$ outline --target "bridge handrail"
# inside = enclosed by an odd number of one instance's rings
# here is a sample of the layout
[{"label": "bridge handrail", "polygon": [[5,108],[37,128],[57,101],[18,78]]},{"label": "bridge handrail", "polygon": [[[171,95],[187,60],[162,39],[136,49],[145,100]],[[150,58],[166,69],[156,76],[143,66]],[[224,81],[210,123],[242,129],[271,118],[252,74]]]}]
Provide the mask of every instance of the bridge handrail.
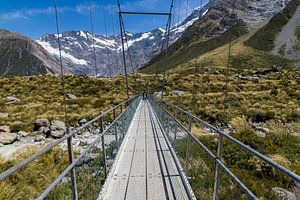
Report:
[{"label": "bridge handrail", "polygon": [[252,193],[252,192],[247,186],[243,184],[241,180],[232,173],[230,169],[226,167],[222,161],[216,156],[200,141],[192,134],[190,132],[178,119],[174,117],[171,113],[161,106],[160,106],[177,124],[199,145],[210,158],[214,159],[215,162],[219,164],[219,165],[233,180],[252,200],[258,200],[258,197]]},{"label": "bridge handrail", "polygon": [[[42,193],[37,199],[37,200],[41,200],[45,199],[48,195],[55,187],[67,174],[71,172],[71,171],[76,165],[88,152],[101,138],[103,136],[107,133],[114,124],[114,122],[118,121],[124,114],[128,110],[132,107],[131,106],[130,104],[125,111],[115,118],[113,122],[87,147],[78,157],[78,158],[71,163],[53,182],[49,185],[47,189],[45,189]],[[125,104],[127,102],[126,100]]]},{"label": "bridge handrail", "polygon": [[297,174],[293,172],[276,162],[264,155],[250,147],[244,144],[238,140],[228,134],[224,132],[212,125],[189,112],[184,110],[181,108],[160,98],[155,97],[159,100],[159,101],[175,108],[186,114],[187,116],[191,117],[198,122],[202,123],[202,124],[218,133],[219,135],[223,136],[239,146],[251,154],[257,157],[263,161],[267,163],[292,179],[297,182],[300,182],[300,176]]},{"label": "bridge handrail", "polygon": [[55,147],[64,141],[70,138],[75,134],[92,124],[112,111],[113,111],[119,107],[125,105],[136,98],[138,96],[134,96],[124,101],[104,112],[103,112],[99,115],[90,121],[77,128],[73,130],[69,133],[47,146],[35,153],[26,159],[20,162],[16,165],[8,169],[0,174],[0,181],[4,180],[5,179],[14,173],[18,171],[36,159],[48,152]]}]

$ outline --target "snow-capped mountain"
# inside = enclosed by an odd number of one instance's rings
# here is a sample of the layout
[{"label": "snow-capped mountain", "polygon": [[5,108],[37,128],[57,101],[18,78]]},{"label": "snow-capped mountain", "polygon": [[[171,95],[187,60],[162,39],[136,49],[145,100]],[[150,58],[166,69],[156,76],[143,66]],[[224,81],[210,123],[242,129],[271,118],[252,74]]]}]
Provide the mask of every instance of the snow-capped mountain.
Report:
[{"label": "snow-capped mountain", "polygon": [[[95,59],[98,71],[98,75],[103,76],[110,76],[123,73],[122,49],[120,36],[112,36],[107,38],[100,35],[91,36],[93,35],[87,31],[69,31],[60,34],[63,61],[66,72],[72,73],[78,75],[82,74],[95,75]],[[187,38],[196,37],[201,40],[205,40],[225,32],[232,24],[229,18],[227,22],[225,17],[230,14],[233,7],[233,0],[211,0],[201,7],[196,8],[185,20],[171,28],[170,45],[174,43],[181,37]],[[160,54],[165,32],[164,28],[158,28],[151,31],[142,33],[126,33],[128,42],[124,47],[130,51],[131,60],[127,54],[127,70],[130,72],[139,68],[146,64],[153,58]],[[235,12],[237,17],[245,22],[252,27],[257,27],[264,23],[278,12],[283,9],[290,0],[247,0],[235,0]],[[46,34],[36,41],[58,60],[59,53],[56,34]],[[216,27],[209,31],[212,26],[208,22],[206,26],[201,20],[211,10],[208,21],[219,19],[220,23],[215,24]],[[96,56],[94,56],[93,48],[95,48]],[[190,33],[192,36],[185,37]]]},{"label": "snow-capped mountain", "polygon": [[[78,75],[82,74],[95,75],[95,59],[99,76],[110,76],[122,73],[124,72],[122,58],[122,45],[120,36],[112,36],[107,38],[100,35],[93,36],[89,31],[69,31],[61,34],[60,36],[62,51],[63,63],[66,71]],[[126,33],[127,39],[127,45],[125,42],[125,47],[129,52],[130,50],[131,60],[127,54],[128,70],[129,72],[136,70],[145,64],[154,56],[160,53],[165,34],[165,30],[162,28],[158,28],[151,31],[142,33]],[[204,15],[208,10],[210,6],[210,2],[200,7],[196,8],[185,20],[171,29],[170,43],[174,43],[190,25],[200,17]],[[57,34],[46,34],[36,41],[45,48],[50,54],[54,55],[58,62],[59,56],[57,38],[58,38]],[[94,56],[94,48],[96,52],[96,56]]]}]

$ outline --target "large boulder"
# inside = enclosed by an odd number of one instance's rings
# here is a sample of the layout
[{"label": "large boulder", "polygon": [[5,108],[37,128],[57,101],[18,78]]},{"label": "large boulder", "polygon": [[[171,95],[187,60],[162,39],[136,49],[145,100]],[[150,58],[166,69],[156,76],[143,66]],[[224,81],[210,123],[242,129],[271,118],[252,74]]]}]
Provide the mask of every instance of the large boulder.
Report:
[{"label": "large boulder", "polygon": [[40,130],[41,127],[49,127],[50,123],[48,119],[44,118],[41,118],[34,120],[33,124],[34,126],[34,130],[36,131]]},{"label": "large boulder", "polygon": [[9,126],[0,126],[0,143],[5,144],[3,145],[10,144],[11,144],[17,140],[17,134],[13,133],[10,132],[10,130]]},{"label": "large boulder", "polygon": [[54,138],[59,138],[63,137],[66,131],[66,127],[64,122],[57,120],[55,120],[51,122],[50,129],[50,135]]},{"label": "large boulder", "polygon": [[48,136],[50,133],[50,128],[48,127],[40,127],[38,131],[40,133],[42,133]]}]

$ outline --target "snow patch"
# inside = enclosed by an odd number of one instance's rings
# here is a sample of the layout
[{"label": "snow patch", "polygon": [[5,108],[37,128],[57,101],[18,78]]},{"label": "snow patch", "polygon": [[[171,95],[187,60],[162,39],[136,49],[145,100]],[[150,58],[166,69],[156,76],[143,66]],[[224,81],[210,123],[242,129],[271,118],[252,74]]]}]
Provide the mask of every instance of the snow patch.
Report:
[{"label": "snow patch", "polygon": [[[70,61],[75,64],[84,65],[88,66],[88,62],[85,60],[76,58],[73,56],[69,54],[62,50],[61,53],[63,58],[64,58]],[[42,41],[38,40],[37,41],[40,45],[44,47],[44,49],[48,51],[51,54],[57,56],[59,56],[59,50],[54,48],[47,42]]]},{"label": "snow patch", "polygon": [[166,30],[162,28],[157,28],[163,33],[167,32],[166,31]]},{"label": "snow patch", "polygon": [[104,45],[109,45],[107,46],[115,47],[116,43],[115,40],[103,39],[94,37],[96,38],[94,38],[96,42],[96,43],[100,43]]},{"label": "snow patch", "polygon": [[207,9],[203,12],[202,16],[206,15],[209,9]]},{"label": "snow patch", "polygon": [[82,49],[83,49],[81,45],[81,44],[76,41],[75,40],[74,44],[77,45]]},{"label": "snow patch", "polygon": [[133,40],[129,40],[128,43],[128,48],[134,44],[134,43],[144,40],[148,38],[150,38],[151,34],[151,32],[145,32],[147,33],[143,33],[141,36],[141,37],[138,38]]},{"label": "snow patch", "polygon": [[124,33],[128,36],[133,37],[133,34],[128,32]]},{"label": "snow patch", "polygon": [[62,36],[62,34],[57,35],[59,34],[54,34],[55,38],[58,38],[58,35],[60,39]]},{"label": "snow patch", "polygon": [[[195,18],[182,25],[171,30],[171,32],[180,33],[184,32],[187,28],[193,24],[198,18],[198,17]],[[204,12],[206,14],[208,10]]]},{"label": "snow patch", "polygon": [[80,31],[80,36],[86,39],[88,39],[86,33],[85,33],[82,31]]}]

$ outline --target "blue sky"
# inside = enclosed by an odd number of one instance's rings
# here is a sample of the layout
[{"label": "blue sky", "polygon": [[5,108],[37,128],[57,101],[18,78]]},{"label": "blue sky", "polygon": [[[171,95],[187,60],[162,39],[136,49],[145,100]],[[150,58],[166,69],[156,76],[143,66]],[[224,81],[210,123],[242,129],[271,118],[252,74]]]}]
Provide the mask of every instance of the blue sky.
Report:
[{"label": "blue sky", "polygon": [[[0,28],[10,30],[8,31],[17,32],[27,36],[33,39],[37,39],[46,33],[56,33],[53,0],[0,0]],[[59,20],[61,31],[80,30],[84,30],[91,31],[91,28],[89,14],[89,0],[57,0],[59,12]],[[105,23],[106,21],[108,35],[119,33],[119,24],[117,12],[116,0],[90,0],[92,5],[92,10],[94,21],[95,33],[105,35]],[[156,16],[135,16],[124,16],[124,20],[127,31],[135,33],[147,31],[159,27],[165,27],[166,17]],[[171,0],[121,0],[122,10],[131,11],[143,11],[168,12]],[[175,0],[175,10],[173,23],[177,23],[185,18],[187,12],[190,13],[196,7],[201,5],[201,0],[180,0]],[[204,4],[208,0],[202,0]]]}]

